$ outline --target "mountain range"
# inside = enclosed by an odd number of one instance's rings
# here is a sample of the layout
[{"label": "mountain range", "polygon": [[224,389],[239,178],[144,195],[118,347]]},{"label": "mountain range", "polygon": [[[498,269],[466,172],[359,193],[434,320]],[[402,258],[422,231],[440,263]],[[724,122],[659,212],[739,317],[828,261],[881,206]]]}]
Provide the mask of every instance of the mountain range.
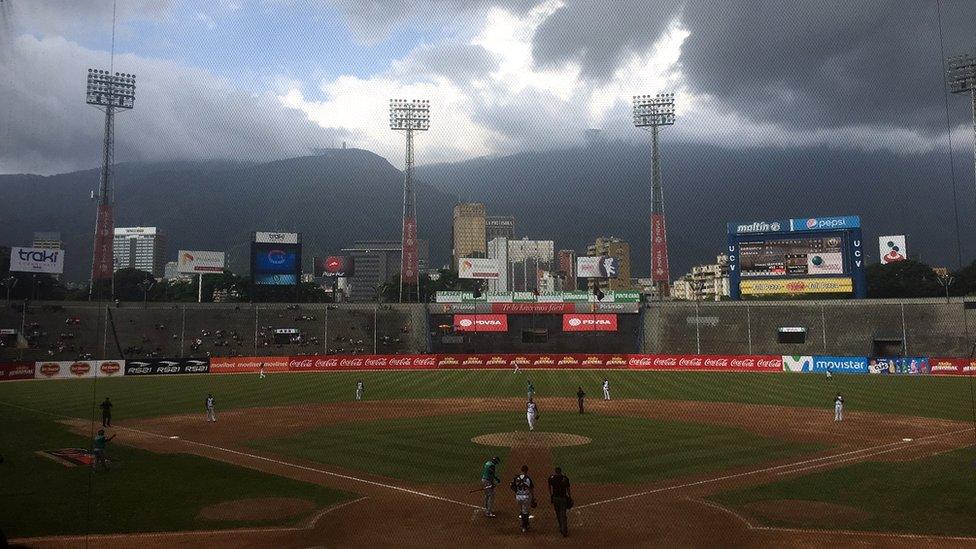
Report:
[{"label": "mountain range", "polygon": [[[909,255],[927,262],[955,267],[958,254],[966,264],[975,257],[976,200],[969,163],[958,161],[954,194],[945,151],[906,155],[875,151],[862,153],[830,148],[790,149],[732,149],[663,142],[661,157],[672,279],[697,263],[710,262],[724,247],[727,222],[844,215],[861,215],[869,262],[878,260],[877,235],[907,234]],[[334,253],[360,239],[399,239],[403,173],[384,158],[362,149],[324,149],[318,155],[259,163],[213,161],[199,162],[122,163],[116,166],[116,226],[158,226],[167,236],[172,258],[178,249],[221,250],[228,252],[228,266],[245,273],[250,239],[254,230],[302,232],[305,267],[310,271],[312,256]],[[556,247],[581,251],[598,236],[617,236],[631,243],[634,276],[646,276],[649,271],[650,147],[615,142],[417,167],[419,237],[429,241],[432,266],[449,262],[452,208],[457,201],[485,202],[489,215],[515,215],[516,236],[555,240]],[[65,244],[67,280],[84,281],[89,270],[95,205],[89,196],[98,187],[99,171],[94,169],[49,176],[0,174],[0,245],[29,245],[34,231],[60,231]],[[956,233],[956,206],[961,220]]]}]

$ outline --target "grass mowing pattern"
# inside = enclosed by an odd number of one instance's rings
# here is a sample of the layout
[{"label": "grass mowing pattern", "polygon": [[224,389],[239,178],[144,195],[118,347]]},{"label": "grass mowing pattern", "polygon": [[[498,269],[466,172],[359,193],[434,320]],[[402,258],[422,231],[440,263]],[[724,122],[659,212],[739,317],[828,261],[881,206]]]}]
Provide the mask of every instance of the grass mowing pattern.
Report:
[{"label": "grass mowing pattern", "polygon": [[206,506],[228,500],[263,497],[291,497],[312,500],[319,509],[350,498],[351,494],[189,455],[162,455],[109,443],[109,456],[117,463],[110,472],[96,472],[89,492],[90,469],[86,467],[68,468],[34,454],[35,450],[68,447],[91,447],[88,439],[71,433],[49,418],[2,406],[3,427],[0,431],[0,444],[6,461],[0,467],[0,527],[9,537],[68,534],[137,532],[232,528],[243,526],[269,526],[295,523],[309,515],[273,521],[208,521],[197,518],[198,512]]},{"label": "grass mowing pattern", "polygon": [[[634,483],[719,470],[821,450],[821,445],[792,443],[759,437],[742,430],[690,423],[604,415],[555,412],[540,417],[538,431],[565,432],[589,437],[593,441],[587,445],[553,448],[553,458],[576,482]],[[488,433],[526,430],[524,414],[514,412],[475,414],[360,422],[325,427],[290,438],[252,441],[253,447],[297,458],[423,483],[477,483],[483,462],[494,454],[506,459],[509,454],[508,448],[487,447],[470,442],[473,437]]]},{"label": "grass mowing pattern", "polygon": [[976,499],[972,496],[976,485],[976,472],[973,465],[976,458],[976,448],[971,447],[916,461],[887,463],[865,462],[838,469],[717,495],[713,500],[729,507],[739,507],[752,502],[791,499],[833,503],[852,507],[868,513],[869,517],[854,524],[835,525],[828,520],[812,518],[802,522],[781,523],[776,521],[763,521],[767,525],[831,529],[843,529],[966,536],[976,536]]},{"label": "grass mowing pattern", "polygon": [[219,409],[344,401],[353,400],[355,380],[364,379],[367,399],[456,398],[483,397],[524,397],[526,380],[532,379],[539,397],[561,396],[572,397],[581,384],[592,399],[600,397],[603,375],[610,379],[614,398],[660,399],[783,405],[831,410],[835,391],[843,391],[848,411],[869,411],[912,416],[971,420],[969,382],[965,377],[836,375],[831,383],[815,374],[771,374],[568,370],[524,371],[517,375],[508,370],[480,371],[447,370],[439,371],[348,372],[273,374],[262,380],[256,375],[210,375],[0,383],[0,401],[85,419],[105,396],[112,397],[116,419],[203,411],[203,402],[208,392],[214,392]]}]

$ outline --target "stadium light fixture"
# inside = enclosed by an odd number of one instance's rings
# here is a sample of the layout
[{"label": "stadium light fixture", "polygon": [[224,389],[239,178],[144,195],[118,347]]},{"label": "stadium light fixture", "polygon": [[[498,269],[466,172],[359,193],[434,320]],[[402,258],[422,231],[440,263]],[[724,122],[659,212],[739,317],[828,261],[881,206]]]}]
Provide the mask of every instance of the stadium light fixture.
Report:
[{"label": "stadium light fixture", "polygon": [[88,104],[100,107],[111,107],[119,109],[132,109],[135,101],[136,78],[135,74],[117,73],[112,74],[108,71],[89,68],[88,71],[86,99]]},{"label": "stadium light fixture", "polygon": [[947,58],[948,69],[947,72],[947,81],[951,92],[955,94],[966,93],[970,93],[974,140],[973,144],[974,148],[974,169],[976,169],[976,57],[968,55],[959,55]]},{"label": "stadium light fixture", "polygon": [[666,229],[663,204],[663,194],[660,171],[660,159],[658,141],[658,134],[660,126],[672,126],[675,121],[675,104],[674,93],[663,93],[654,95],[633,95],[633,122],[636,128],[650,131],[652,138],[652,205],[651,228],[651,279],[657,291],[658,298],[662,299],[669,294],[670,277],[669,273]]},{"label": "stadium light fixture", "polygon": [[430,100],[421,100],[391,99],[389,105],[390,128],[395,131],[401,131],[405,133],[406,146],[404,175],[403,216],[401,248],[401,263],[399,297],[400,302],[404,302],[404,286],[408,288],[408,301],[412,298],[419,301],[419,267],[416,212],[416,200],[413,182],[414,157],[413,132],[429,130],[430,124]]}]

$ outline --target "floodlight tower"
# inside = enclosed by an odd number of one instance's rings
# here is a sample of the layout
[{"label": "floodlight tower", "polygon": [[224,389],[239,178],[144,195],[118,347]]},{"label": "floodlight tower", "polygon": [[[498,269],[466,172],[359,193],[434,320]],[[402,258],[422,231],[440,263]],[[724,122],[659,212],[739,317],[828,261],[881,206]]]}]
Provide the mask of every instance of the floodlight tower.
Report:
[{"label": "floodlight tower", "polygon": [[102,159],[95,228],[90,293],[90,299],[94,294],[95,285],[110,283],[113,279],[113,250],[114,228],[113,210],[114,198],[113,179],[114,157],[114,117],[117,110],[129,110],[133,108],[135,96],[135,75],[88,68],[86,100],[88,104],[95,106],[105,113]]},{"label": "floodlight tower", "polygon": [[969,93],[971,97],[974,138],[974,167],[976,167],[976,57],[965,55],[961,55],[948,58],[948,65],[947,78],[951,93]]},{"label": "floodlight tower", "polygon": [[652,138],[652,187],[651,248],[652,259],[651,268],[651,277],[660,299],[669,295],[669,274],[667,241],[660,170],[658,139],[659,127],[673,125],[675,118],[674,93],[668,94],[633,96],[633,119],[635,127],[650,131]]},{"label": "floodlight tower", "polygon": [[405,132],[406,143],[403,196],[402,229],[402,244],[399,297],[399,302],[415,300],[419,300],[419,275],[416,208],[416,199],[413,184],[414,151],[413,146],[413,131],[425,131],[429,129],[429,100],[414,100],[390,99],[390,129]]}]

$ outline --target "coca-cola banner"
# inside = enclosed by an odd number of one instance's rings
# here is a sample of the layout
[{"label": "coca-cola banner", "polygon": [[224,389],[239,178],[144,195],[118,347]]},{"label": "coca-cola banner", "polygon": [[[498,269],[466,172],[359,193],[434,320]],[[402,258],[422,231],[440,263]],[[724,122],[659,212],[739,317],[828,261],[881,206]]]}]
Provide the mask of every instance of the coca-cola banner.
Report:
[{"label": "coca-cola banner", "polygon": [[753,355],[630,355],[628,365],[630,369],[649,370],[681,370],[704,371],[753,372],[783,372],[783,361],[781,356]]},{"label": "coca-cola banner", "polygon": [[266,372],[276,372],[289,371],[289,357],[214,357],[210,359],[210,373],[256,373],[260,371],[262,366]]},{"label": "coca-cola banner", "polygon": [[499,314],[486,314],[482,315],[456,314],[453,319],[453,324],[455,331],[478,332],[506,332],[508,329],[508,319],[507,315]]},{"label": "coca-cola banner", "polygon": [[976,359],[958,358],[929,358],[930,373],[934,375],[973,375],[976,371]]},{"label": "coca-cola banner", "polygon": [[119,360],[83,360],[79,361],[50,361],[34,363],[34,379],[60,379],[106,377],[117,377],[125,374],[125,361]]},{"label": "coca-cola banner", "polygon": [[437,358],[431,355],[308,355],[306,356],[293,356],[288,358],[288,370],[293,372],[312,371],[347,370],[402,369],[437,369]]},{"label": "coca-cola banner", "polygon": [[32,379],[35,377],[35,364],[32,362],[11,362],[9,363],[0,363],[0,381]]}]

